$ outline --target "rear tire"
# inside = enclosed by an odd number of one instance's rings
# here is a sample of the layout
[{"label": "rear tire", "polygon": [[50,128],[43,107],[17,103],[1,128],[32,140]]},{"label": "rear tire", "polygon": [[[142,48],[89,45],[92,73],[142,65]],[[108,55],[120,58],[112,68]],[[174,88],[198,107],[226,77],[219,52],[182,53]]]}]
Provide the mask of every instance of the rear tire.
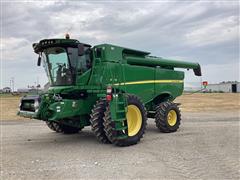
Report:
[{"label": "rear tire", "polygon": [[103,143],[110,143],[110,142],[105,134],[104,130],[103,121],[104,123],[103,116],[104,118],[104,113],[106,110],[107,103],[106,100],[102,100],[104,99],[97,101],[92,110],[92,112],[90,116],[91,117],[90,119],[92,130],[96,137],[98,141],[102,142]]},{"label": "rear tire", "polygon": [[[117,133],[114,129],[115,125],[115,122],[111,119],[110,108],[108,105],[105,112],[104,121],[104,130],[109,140],[114,144],[118,146],[128,146],[136,144],[139,142],[145,132],[146,127],[147,123],[147,112],[143,104],[139,98],[137,96],[133,95],[128,95],[127,99],[128,105],[129,113],[130,109],[129,108],[133,108],[131,116],[129,115],[128,117],[132,117],[127,119],[128,122],[128,130],[126,131],[121,131],[120,130],[121,134]],[[129,137],[122,139],[117,138],[121,135],[126,135]],[[140,119],[140,125],[138,121],[138,120]],[[130,122],[130,118],[131,120],[133,122]],[[131,131],[131,135],[129,134]],[[126,117],[127,118],[127,114]]]},{"label": "rear tire", "polygon": [[160,103],[156,108],[155,119],[156,126],[161,132],[168,133],[175,132],[179,128],[181,120],[181,114],[177,104],[174,103],[169,101],[168,101]]}]

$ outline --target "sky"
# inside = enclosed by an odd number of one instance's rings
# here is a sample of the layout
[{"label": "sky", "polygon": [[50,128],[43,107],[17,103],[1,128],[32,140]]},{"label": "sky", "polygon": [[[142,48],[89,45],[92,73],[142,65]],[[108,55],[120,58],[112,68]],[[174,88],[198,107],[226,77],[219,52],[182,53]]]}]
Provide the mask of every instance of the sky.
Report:
[{"label": "sky", "polygon": [[95,45],[105,43],[109,43],[140,50],[149,51],[152,55],[179,60],[197,62],[201,64],[203,77],[195,77],[192,71],[186,72],[185,86],[198,85],[205,80],[211,83],[240,80],[239,71],[239,1],[233,1],[134,1],[24,1],[6,1],[2,0],[1,3],[1,71],[1,79],[0,88],[10,86],[10,80],[14,78],[15,89],[20,88],[25,88],[29,85],[36,85],[37,81],[43,86],[48,80],[42,67],[37,67],[37,60],[38,56],[33,52],[32,43],[37,42],[42,39],[49,38],[64,38],[65,33],[69,33],[72,38],[88,44]]}]

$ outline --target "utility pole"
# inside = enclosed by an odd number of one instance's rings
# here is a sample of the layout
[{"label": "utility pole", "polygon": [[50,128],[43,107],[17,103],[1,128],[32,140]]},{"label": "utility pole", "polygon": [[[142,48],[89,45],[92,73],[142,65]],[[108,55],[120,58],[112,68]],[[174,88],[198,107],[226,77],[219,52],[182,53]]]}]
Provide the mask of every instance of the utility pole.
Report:
[{"label": "utility pole", "polygon": [[12,92],[12,80],[10,78],[10,86],[9,86]]},{"label": "utility pole", "polygon": [[12,92],[14,92],[14,77],[11,78],[12,86]]}]

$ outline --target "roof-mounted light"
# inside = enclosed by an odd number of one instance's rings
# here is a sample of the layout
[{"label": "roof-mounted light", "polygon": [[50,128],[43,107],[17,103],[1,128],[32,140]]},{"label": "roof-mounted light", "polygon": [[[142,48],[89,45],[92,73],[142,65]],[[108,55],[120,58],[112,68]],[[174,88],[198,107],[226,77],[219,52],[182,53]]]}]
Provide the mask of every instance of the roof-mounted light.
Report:
[{"label": "roof-mounted light", "polygon": [[54,44],[55,42],[55,40],[45,40],[41,42],[41,45],[45,45]]},{"label": "roof-mounted light", "polygon": [[70,35],[67,33],[66,32],[65,37],[66,39],[70,39]]}]

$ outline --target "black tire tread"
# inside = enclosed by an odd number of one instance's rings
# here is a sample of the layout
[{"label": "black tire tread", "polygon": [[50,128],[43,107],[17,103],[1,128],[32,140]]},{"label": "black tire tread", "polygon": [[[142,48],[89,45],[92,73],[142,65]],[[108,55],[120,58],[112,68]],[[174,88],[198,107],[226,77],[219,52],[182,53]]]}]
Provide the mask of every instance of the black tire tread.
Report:
[{"label": "black tire tread", "polygon": [[[166,101],[159,104],[156,108],[155,120],[156,126],[161,132],[167,133],[176,132],[179,127],[181,123],[181,114],[179,109],[177,105],[177,104],[174,103],[170,101]],[[167,115],[170,109],[174,109],[176,111],[177,115],[178,116],[176,125],[172,127],[169,127],[166,121]]]},{"label": "black tire tread", "polygon": [[97,101],[92,110],[92,113],[90,115],[91,119],[90,117],[91,128],[97,139],[99,141],[103,143],[110,143],[110,142],[105,134],[103,123],[104,111],[105,113],[107,103],[106,100],[102,99],[98,101]]}]

